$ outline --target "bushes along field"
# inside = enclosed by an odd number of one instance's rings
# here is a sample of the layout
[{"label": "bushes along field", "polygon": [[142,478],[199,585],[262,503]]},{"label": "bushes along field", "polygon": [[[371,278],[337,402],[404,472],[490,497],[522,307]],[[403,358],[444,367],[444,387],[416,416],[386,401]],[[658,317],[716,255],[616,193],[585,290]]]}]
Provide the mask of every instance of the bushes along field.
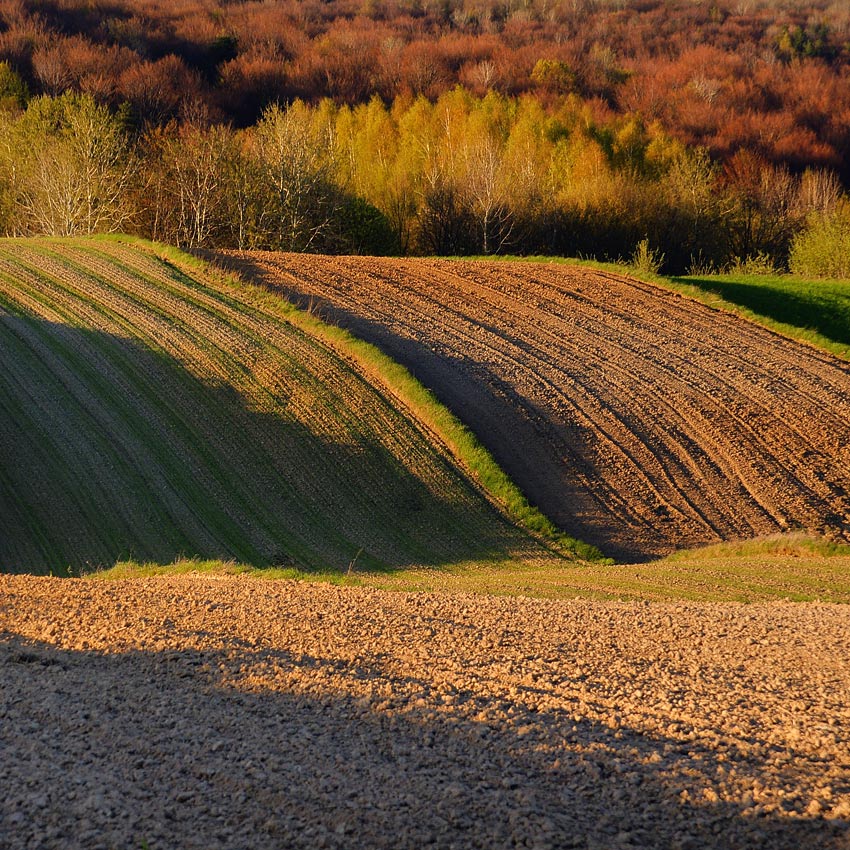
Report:
[{"label": "bushes along field", "polygon": [[124,112],[113,113],[86,94],[33,98],[24,111],[0,111],[0,228],[8,235],[83,235],[99,232],[130,231],[180,246],[257,248],[328,253],[396,254],[532,253],[617,259],[630,256],[642,245],[670,271],[720,267],[766,257],[771,267],[786,267],[793,243],[799,263],[809,239],[824,239],[821,222],[841,221],[842,189],[833,173],[813,169],[798,175],[744,149],[721,166],[700,149],[689,149],[638,115],[600,119],[579,98],[569,97],[546,109],[533,97],[478,96],[456,88],[435,101],[399,99],[389,107],[376,99],[354,108],[327,102],[269,107],[255,126],[240,131],[202,118],[136,132]]}]

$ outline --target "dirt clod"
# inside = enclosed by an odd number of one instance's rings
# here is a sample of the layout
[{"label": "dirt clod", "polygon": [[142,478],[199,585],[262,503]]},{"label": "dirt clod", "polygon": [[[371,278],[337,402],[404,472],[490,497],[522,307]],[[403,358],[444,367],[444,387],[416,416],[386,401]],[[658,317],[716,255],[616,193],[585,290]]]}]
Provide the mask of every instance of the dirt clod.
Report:
[{"label": "dirt clod", "polygon": [[[16,577],[0,577],[0,712],[0,847],[7,848],[315,848],[515,847],[847,849],[850,788],[850,607],[813,604],[654,604],[513,599],[386,592],[293,582],[188,576],[111,583]],[[108,629],[121,613],[122,629]]]}]

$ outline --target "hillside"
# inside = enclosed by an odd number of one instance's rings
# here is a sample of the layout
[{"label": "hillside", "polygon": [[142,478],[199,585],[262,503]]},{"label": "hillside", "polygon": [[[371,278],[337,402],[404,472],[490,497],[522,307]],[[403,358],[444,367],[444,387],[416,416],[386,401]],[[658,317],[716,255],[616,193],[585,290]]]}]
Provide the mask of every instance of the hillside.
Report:
[{"label": "hillside", "polygon": [[752,537],[801,528],[846,541],[850,536],[850,368],[846,362],[669,291],[614,274],[564,265],[313,257],[274,253],[228,255],[244,272],[350,328],[404,364],[471,428],[532,501],[569,533],[601,547],[606,555],[625,560],[642,560],[699,544]]},{"label": "hillside", "polygon": [[344,338],[287,305],[166,248],[102,240],[11,240],[0,243],[0,569],[13,572],[82,571],[129,558],[166,564],[182,556],[235,559],[251,564],[313,569],[378,568],[556,557],[502,516],[457,465],[441,439],[414,418],[395,387],[380,377],[380,364],[369,367]]}]

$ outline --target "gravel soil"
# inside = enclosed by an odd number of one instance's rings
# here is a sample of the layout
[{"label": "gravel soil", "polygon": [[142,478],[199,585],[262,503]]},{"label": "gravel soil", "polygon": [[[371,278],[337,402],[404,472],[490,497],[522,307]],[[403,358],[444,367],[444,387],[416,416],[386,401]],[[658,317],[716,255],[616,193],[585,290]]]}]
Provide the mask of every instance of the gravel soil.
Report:
[{"label": "gravel soil", "polygon": [[800,528],[850,542],[850,364],[668,290],[614,274],[557,264],[311,256],[256,252],[215,255],[217,259],[382,348],[428,386],[478,437],[534,505],[577,538],[596,545],[618,561],[641,561],[710,542],[744,539]]},{"label": "gravel soil", "polygon": [[406,594],[304,583],[192,576],[109,582],[4,576],[0,578],[0,843],[2,848],[385,848],[788,848],[792,850],[850,849],[850,607],[814,604],[724,605],[531,600],[439,594]]}]

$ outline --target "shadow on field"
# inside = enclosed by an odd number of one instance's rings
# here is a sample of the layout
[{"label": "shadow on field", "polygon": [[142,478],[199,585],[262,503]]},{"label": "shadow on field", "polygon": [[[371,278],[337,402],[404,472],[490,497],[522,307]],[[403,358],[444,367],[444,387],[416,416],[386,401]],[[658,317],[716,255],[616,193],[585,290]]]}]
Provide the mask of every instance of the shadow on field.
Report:
[{"label": "shadow on field", "polygon": [[[314,371],[260,345],[237,345],[195,338],[196,331],[176,328],[167,344],[180,346],[185,360],[196,369],[228,376],[213,384],[161,350],[129,338],[41,320],[34,316],[1,314],[0,325],[0,563],[5,571],[62,572],[108,567],[121,560],[168,564],[183,557],[236,560],[253,565],[345,570],[355,557],[357,568],[374,570],[504,558],[516,546],[531,545],[407,422],[400,425],[381,398],[376,419],[361,418],[358,400],[344,397],[344,389],[324,383],[322,368]],[[251,399],[233,387],[252,386]],[[263,389],[258,389],[256,368],[263,376]]]},{"label": "shadow on field", "polygon": [[[4,713],[0,734],[0,772],[5,790],[0,801],[0,846],[54,848],[276,848],[511,848],[738,848],[839,850],[847,847],[847,829],[825,820],[743,816],[738,802],[709,802],[700,796],[721,767],[745,782],[759,777],[764,765],[730,751],[722,764],[707,745],[648,736],[525,707],[521,699],[500,704],[460,691],[449,711],[431,711],[438,699],[425,683],[391,676],[379,656],[357,664],[236,645],[215,652],[175,651],[110,654],[61,650],[8,633],[0,636],[0,692]],[[377,678],[390,688],[370,703],[352,695]],[[395,694],[407,696],[394,714],[375,705]],[[290,675],[297,675],[303,693],[281,688]],[[500,721],[479,714],[497,709]]]},{"label": "shadow on field", "polygon": [[[315,312],[322,320],[332,322],[375,346],[404,367],[436,396],[476,437],[531,502],[567,534],[596,547],[618,563],[647,562],[670,553],[671,545],[662,529],[653,540],[656,529],[646,527],[642,538],[625,532],[621,514],[613,518],[597,493],[607,476],[591,462],[594,452],[587,450],[598,442],[597,434],[538,405],[516,383],[502,379],[489,364],[434,345],[434,340],[415,338],[416,328],[411,328],[411,336],[395,333],[391,327],[310,293],[310,283],[276,277],[246,257],[197,252],[202,256],[242,274],[249,280],[283,296],[299,308]],[[504,328],[494,328],[493,333],[521,349],[528,341],[507,336]]]},{"label": "shadow on field", "polygon": [[675,282],[696,287],[703,291],[719,293],[725,300],[777,321],[802,328],[814,330],[836,343],[850,345],[850,289],[845,299],[844,310],[836,310],[837,293],[832,293],[829,298],[819,302],[816,296],[802,297],[791,292],[761,284],[750,284],[743,282],[720,281],[713,279],[673,278]]}]

